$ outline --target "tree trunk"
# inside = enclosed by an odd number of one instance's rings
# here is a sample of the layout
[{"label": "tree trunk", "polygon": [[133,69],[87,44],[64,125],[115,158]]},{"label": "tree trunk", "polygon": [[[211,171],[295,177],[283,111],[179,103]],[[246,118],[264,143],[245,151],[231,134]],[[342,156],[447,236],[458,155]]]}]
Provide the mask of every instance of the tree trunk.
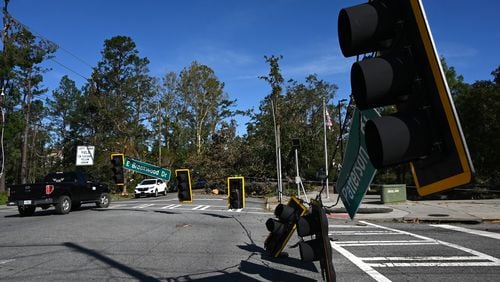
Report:
[{"label": "tree trunk", "polygon": [[31,92],[31,77],[28,77],[28,83],[27,92],[25,102],[26,100],[25,109],[25,124],[22,137],[21,156],[21,172],[20,170],[21,183],[23,184],[27,183],[28,169],[28,160],[27,156],[28,148],[29,123],[30,119],[30,114]]}]

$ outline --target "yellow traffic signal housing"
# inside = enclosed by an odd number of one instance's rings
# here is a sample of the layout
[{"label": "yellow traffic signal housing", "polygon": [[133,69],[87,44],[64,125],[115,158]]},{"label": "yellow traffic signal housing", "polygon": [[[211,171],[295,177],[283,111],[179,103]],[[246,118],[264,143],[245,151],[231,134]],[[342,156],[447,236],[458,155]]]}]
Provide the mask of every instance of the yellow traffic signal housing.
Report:
[{"label": "yellow traffic signal housing", "polygon": [[292,196],[287,205],[279,204],[275,210],[275,216],[279,219],[269,218],[266,223],[266,227],[270,233],[265,241],[264,246],[267,252],[274,257],[278,257],[286,245],[296,228],[296,224],[300,217],[304,215],[307,209],[295,196]]},{"label": "yellow traffic signal housing", "polygon": [[245,192],[245,186],[244,177],[240,176],[238,177],[228,177],[227,179],[228,197],[228,208],[231,209],[240,209],[245,208],[246,195]]},{"label": "yellow traffic signal housing", "polygon": [[178,195],[179,201],[184,202],[192,202],[192,190],[190,174],[190,170],[188,169],[178,169],[176,170],[175,170],[177,185]]},{"label": "yellow traffic signal housing", "polygon": [[338,25],[339,43],[344,56],[357,56],[369,53],[361,60],[354,63],[351,69],[351,82],[352,92],[358,108],[364,109],[395,105],[398,111],[397,113],[372,119],[366,122],[365,131],[367,150],[373,165],[377,168],[389,167],[403,163],[410,163],[415,184],[420,195],[426,195],[445,190],[472,182],[474,170],[460,124],[434,44],[422,4],[420,0],[375,0],[367,3],[343,9],[339,12]]},{"label": "yellow traffic signal housing", "polygon": [[115,185],[123,186],[125,178],[124,177],[124,172],[123,168],[124,160],[124,154],[122,153],[112,153],[110,157],[112,166],[112,170],[114,175],[113,178]]},{"label": "yellow traffic signal housing", "polygon": [[325,209],[323,207],[321,200],[311,200],[311,205],[310,212],[299,219],[297,223],[297,234],[301,237],[305,237],[314,236],[314,239],[299,242],[299,247],[301,260],[306,262],[313,261],[320,261],[320,264],[325,281],[336,281],[336,275],[333,264],[332,249],[328,233],[329,233],[329,227],[328,220]]}]

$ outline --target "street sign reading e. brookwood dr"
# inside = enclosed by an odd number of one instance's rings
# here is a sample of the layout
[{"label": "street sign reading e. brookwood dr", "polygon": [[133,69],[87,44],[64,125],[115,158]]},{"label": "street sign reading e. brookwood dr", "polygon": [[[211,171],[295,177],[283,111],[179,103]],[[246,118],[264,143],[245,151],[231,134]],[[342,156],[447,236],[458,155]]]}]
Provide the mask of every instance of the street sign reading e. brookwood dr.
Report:
[{"label": "street sign reading e. brookwood dr", "polygon": [[353,219],[357,211],[376,172],[375,168],[371,162],[366,149],[364,126],[366,121],[379,116],[375,110],[371,109],[361,111],[356,108],[352,119],[347,147],[344,157],[342,168],[339,175],[336,186],[343,203],[351,219]]},{"label": "street sign reading e. brookwood dr", "polygon": [[167,181],[169,181],[171,177],[171,173],[170,170],[152,165],[152,164],[145,163],[143,162],[125,157],[124,166],[124,168],[130,170],[143,174],[160,179]]}]

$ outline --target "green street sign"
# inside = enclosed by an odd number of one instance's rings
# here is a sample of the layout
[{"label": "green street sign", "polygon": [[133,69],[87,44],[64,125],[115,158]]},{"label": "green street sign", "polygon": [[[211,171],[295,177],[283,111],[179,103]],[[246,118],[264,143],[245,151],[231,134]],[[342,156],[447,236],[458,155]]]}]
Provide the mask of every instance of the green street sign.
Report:
[{"label": "green street sign", "polygon": [[124,168],[130,170],[143,174],[156,178],[168,181],[170,180],[171,174],[170,170],[152,165],[152,164],[145,163],[143,162],[125,157],[124,166]]},{"label": "green street sign", "polygon": [[342,167],[336,184],[342,201],[351,219],[353,219],[375,175],[376,171],[368,156],[366,146],[364,132],[365,121],[380,116],[375,110],[371,109],[361,111],[356,108],[351,123],[349,137]]}]

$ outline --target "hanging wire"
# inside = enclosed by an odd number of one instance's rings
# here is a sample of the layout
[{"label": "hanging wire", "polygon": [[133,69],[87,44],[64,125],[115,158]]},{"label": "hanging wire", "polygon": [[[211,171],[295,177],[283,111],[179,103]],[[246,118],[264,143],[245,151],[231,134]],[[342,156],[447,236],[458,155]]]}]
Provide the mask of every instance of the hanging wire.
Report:
[{"label": "hanging wire", "polygon": [[[31,28],[15,18],[7,12],[5,12],[6,15],[13,24],[15,26],[20,29],[24,29],[29,31],[35,35],[40,39],[43,44],[47,45],[47,48],[57,50],[55,49],[59,49],[65,52],[83,64],[87,66],[92,69],[93,69],[92,65],[72,52],[52,40],[49,39]],[[87,80],[89,80],[89,78],[74,70],[58,61],[53,58],[49,58],[53,61],[62,67]]]}]

